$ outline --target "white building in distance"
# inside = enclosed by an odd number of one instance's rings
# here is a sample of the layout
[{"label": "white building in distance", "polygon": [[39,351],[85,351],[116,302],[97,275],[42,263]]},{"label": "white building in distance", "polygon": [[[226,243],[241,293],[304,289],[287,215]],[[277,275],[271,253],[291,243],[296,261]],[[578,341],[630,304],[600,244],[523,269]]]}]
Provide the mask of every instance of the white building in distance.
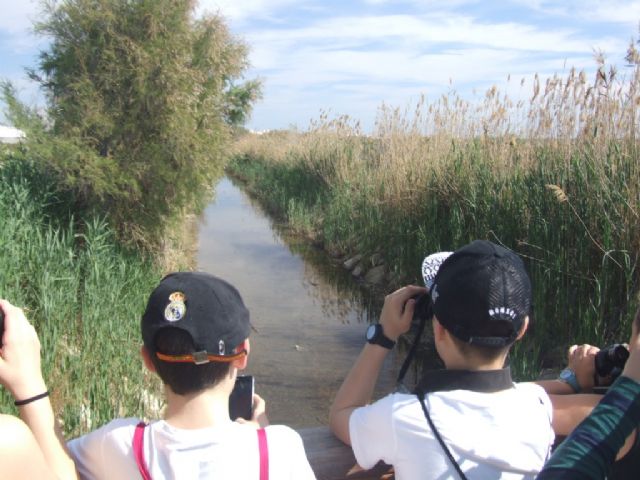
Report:
[{"label": "white building in distance", "polygon": [[25,137],[25,133],[17,128],[1,125],[0,126],[0,143],[9,144],[15,144],[20,142]]}]

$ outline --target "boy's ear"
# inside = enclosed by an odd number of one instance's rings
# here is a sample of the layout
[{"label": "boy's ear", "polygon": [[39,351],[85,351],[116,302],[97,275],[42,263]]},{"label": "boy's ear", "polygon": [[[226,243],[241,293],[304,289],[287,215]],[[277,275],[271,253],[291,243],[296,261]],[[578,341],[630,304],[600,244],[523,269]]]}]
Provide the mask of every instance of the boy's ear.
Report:
[{"label": "boy's ear", "polygon": [[520,340],[524,335],[528,327],[529,322],[529,318],[530,317],[526,316],[523,321],[523,324],[517,337],[516,336],[516,340]]},{"label": "boy's ear", "polygon": [[151,359],[151,355],[144,345],[142,345],[140,349],[140,353],[144,364],[147,369],[151,372],[156,372],[156,368]]},{"label": "boy's ear", "polygon": [[247,366],[248,362],[248,358],[250,350],[250,345],[248,337],[241,344],[237,346],[236,350],[239,351],[245,350],[246,354],[232,362],[232,366],[233,366],[239,370],[244,370]]},{"label": "boy's ear", "polygon": [[448,332],[447,331],[438,320],[435,316],[433,316],[432,321],[433,326],[434,338],[437,338],[441,342]]}]

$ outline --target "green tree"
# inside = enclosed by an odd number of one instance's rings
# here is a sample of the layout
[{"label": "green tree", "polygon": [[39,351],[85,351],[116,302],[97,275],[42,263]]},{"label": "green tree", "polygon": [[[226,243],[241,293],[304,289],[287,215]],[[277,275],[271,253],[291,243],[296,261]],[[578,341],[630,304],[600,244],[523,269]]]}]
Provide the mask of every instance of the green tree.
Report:
[{"label": "green tree", "polygon": [[[215,180],[222,172],[226,142],[229,136],[229,125],[244,121],[253,101],[259,97],[259,82],[238,83],[247,65],[247,46],[232,35],[220,16],[211,15],[196,19],[194,15],[195,2],[191,0],[66,0],[62,2],[48,1],[43,4],[44,17],[35,30],[51,38],[50,46],[40,54],[37,68],[30,71],[30,76],[40,83],[47,97],[46,129],[20,124],[20,115],[12,115],[16,126],[28,129],[27,148],[55,174],[60,182],[75,193],[81,208],[97,209],[106,212],[123,239],[140,243],[158,238],[167,219],[202,202],[208,195]],[[11,90],[5,87],[5,103],[11,107]],[[237,102],[238,90],[252,92]],[[231,114],[230,105],[237,109]]]},{"label": "green tree", "polygon": [[226,98],[225,121],[230,125],[236,127],[240,127],[244,125],[248,118],[252,110],[252,106],[257,100],[261,99],[261,82],[257,80],[252,80],[239,85],[231,85],[226,92]]}]

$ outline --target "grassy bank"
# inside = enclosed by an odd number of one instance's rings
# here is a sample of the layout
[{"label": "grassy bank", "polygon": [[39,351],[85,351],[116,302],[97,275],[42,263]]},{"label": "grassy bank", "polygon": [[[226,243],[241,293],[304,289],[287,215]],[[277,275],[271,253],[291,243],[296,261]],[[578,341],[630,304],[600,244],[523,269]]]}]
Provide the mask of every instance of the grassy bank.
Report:
[{"label": "grassy bank", "polygon": [[[161,275],[160,269],[150,260],[137,253],[119,248],[105,220],[99,217],[74,218],[69,211],[70,198],[59,192],[24,155],[15,150],[0,152],[0,296],[24,308],[39,334],[42,346],[42,363],[47,383],[52,393],[54,405],[63,421],[65,433],[72,437],[96,427],[117,416],[151,414],[156,408],[153,392],[158,390],[157,383],[145,375],[138,354],[140,344],[139,319],[148,294]],[[2,412],[14,411],[13,399],[1,388],[0,399]]]},{"label": "grassy bank", "polygon": [[520,377],[536,376],[541,368],[559,364],[567,344],[586,342],[601,345],[626,339],[636,299],[640,242],[640,166],[638,158],[638,114],[640,75],[637,67],[622,78],[602,65],[594,81],[573,70],[564,77],[553,77],[544,82],[536,78],[527,101],[515,101],[492,87],[481,102],[471,103],[452,93],[430,104],[424,99],[404,111],[381,106],[373,133],[365,135],[354,119],[321,117],[308,131],[248,135],[239,141],[231,171],[272,210],[286,217],[292,226],[343,259],[362,253],[365,263],[382,257],[387,269],[387,289],[405,282],[419,282],[421,258],[433,251],[450,250],[475,238],[486,238],[514,249],[525,258],[534,284],[535,308],[532,329],[515,357]]}]

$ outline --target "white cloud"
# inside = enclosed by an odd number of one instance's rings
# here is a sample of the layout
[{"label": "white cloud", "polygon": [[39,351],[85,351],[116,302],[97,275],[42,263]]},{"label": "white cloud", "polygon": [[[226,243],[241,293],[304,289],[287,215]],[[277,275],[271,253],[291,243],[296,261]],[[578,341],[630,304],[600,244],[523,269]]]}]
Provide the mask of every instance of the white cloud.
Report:
[{"label": "white cloud", "polygon": [[[424,92],[432,99],[452,88],[469,95],[474,87],[481,95],[491,84],[499,84],[511,91],[516,87],[504,83],[507,76],[530,79],[537,71],[542,77],[565,71],[571,66],[593,70],[592,52],[600,49],[619,62],[640,18],[640,1],[607,0],[509,0],[505,2],[485,2],[477,0],[352,0],[348,2],[308,0],[200,0],[197,13],[218,11],[229,20],[231,30],[243,36],[251,48],[250,59],[253,65],[246,77],[259,76],[265,80],[265,99],[257,106],[251,125],[263,128],[299,123],[316,116],[322,108],[342,113],[366,115],[371,119],[381,102],[402,105]],[[0,54],[3,59],[0,76],[11,78],[26,96],[35,98],[34,89],[20,74],[24,63],[35,64],[36,38],[29,32],[37,10],[38,0],[0,0]],[[498,5],[502,7],[499,18],[494,15]]]},{"label": "white cloud", "polygon": [[640,19],[640,1],[618,0],[564,0],[562,3],[555,0],[510,0],[513,2],[542,13],[549,16],[559,16],[579,18],[592,23],[610,22],[637,26]]},{"label": "white cloud", "polygon": [[233,22],[263,17],[272,17],[277,10],[292,5],[300,6],[303,0],[201,0],[198,5],[198,13],[209,12],[220,12],[224,17],[229,19]]},{"label": "white cloud", "polygon": [[[591,4],[586,6],[586,9],[582,9],[586,19],[591,18],[596,18],[600,21],[605,21],[632,25],[637,27],[640,20],[640,2],[618,2],[609,0],[608,2],[588,2]],[[588,17],[585,13],[590,10]]]},{"label": "white cloud", "polygon": [[[325,20],[310,26],[285,30],[263,30],[247,34],[251,44],[261,47],[283,47],[289,50],[291,46],[319,42],[326,48],[337,48],[370,42],[377,44],[386,44],[402,42],[402,46],[416,49],[436,46],[449,43],[543,52],[572,52],[590,50],[594,47],[593,43],[597,42],[600,47],[606,49],[620,47],[621,43],[618,39],[608,38],[595,39],[578,35],[576,31],[568,29],[545,31],[534,26],[520,23],[481,23],[468,16],[439,16],[423,17],[404,15],[389,15],[385,16],[345,17]],[[368,45],[368,48],[375,49],[377,45]]]},{"label": "white cloud", "polygon": [[432,99],[453,88],[469,96],[474,86],[479,96],[493,84],[500,84],[512,91],[514,87],[504,84],[507,77],[531,79],[536,72],[545,77],[566,71],[572,66],[581,69],[594,69],[592,54],[594,49],[621,54],[626,49],[626,40],[581,30],[576,26],[551,29],[520,22],[498,22],[480,21],[468,15],[432,13],[428,15],[396,15],[324,18],[300,27],[259,29],[248,32],[247,39],[253,47],[251,58],[255,71],[266,79],[265,99],[256,109],[252,123],[267,128],[262,122],[271,112],[283,128],[290,123],[289,115],[302,115],[307,107],[311,113],[318,112],[321,106],[342,113],[373,111],[383,102],[401,105],[424,92]]},{"label": "white cloud", "polygon": [[413,6],[422,10],[431,10],[438,9],[451,10],[458,7],[478,3],[483,0],[363,0],[365,4],[373,5],[394,4],[408,4]]},{"label": "white cloud", "polygon": [[249,41],[254,47],[251,58],[256,72],[263,72],[273,84],[304,84],[309,86],[348,81],[356,81],[361,84],[381,82],[408,82],[444,85],[452,78],[455,83],[473,82],[482,79],[541,71],[560,70],[567,59],[580,59],[582,65],[589,62],[594,48],[612,51],[623,52],[626,45],[622,40],[609,38],[597,39],[584,38],[569,30],[544,32],[532,26],[507,23],[493,25],[478,24],[468,17],[438,19],[403,16],[384,16],[386,17],[340,18],[321,22],[306,27],[286,30],[263,30],[249,35]]},{"label": "white cloud", "polygon": [[[300,126],[305,127],[309,117],[317,117],[321,108],[361,119],[366,128],[371,128],[377,108],[384,102],[390,105],[404,107],[424,93],[431,102],[452,89],[469,98],[480,98],[491,85],[498,84],[502,92],[512,95],[517,99],[530,97],[533,75],[538,72],[543,79],[557,72],[563,74],[572,64],[578,68],[593,68],[593,62],[589,55],[549,59],[545,58],[533,59],[524,57],[518,50],[479,49],[455,51],[454,50],[414,57],[400,52],[371,52],[345,51],[316,53],[305,50],[290,55],[291,63],[266,78],[265,100],[257,106],[251,124],[261,128],[269,128],[265,120],[271,115],[272,126],[286,127],[297,119]],[[525,87],[520,87],[520,78],[526,78]],[[511,72],[511,82],[505,82]]]}]

